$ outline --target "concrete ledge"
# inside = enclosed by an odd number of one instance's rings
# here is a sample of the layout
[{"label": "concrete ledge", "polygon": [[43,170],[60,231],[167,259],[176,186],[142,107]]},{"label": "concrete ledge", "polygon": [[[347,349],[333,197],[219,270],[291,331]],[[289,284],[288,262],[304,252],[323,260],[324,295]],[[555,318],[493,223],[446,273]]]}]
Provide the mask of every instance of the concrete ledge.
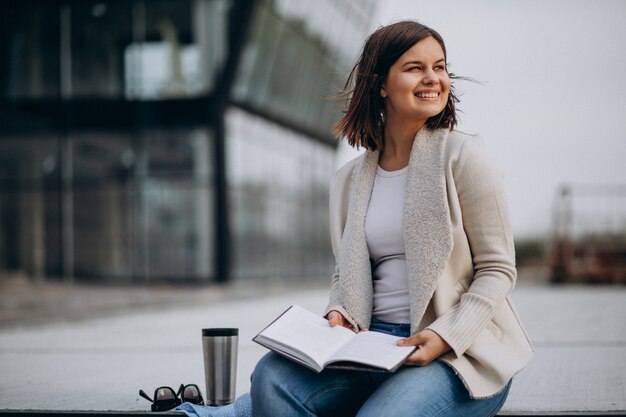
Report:
[{"label": "concrete ledge", "polygon": [[[148,411],[86,411],[38,410],[6,410],[0,410],[0,416],[33,417],[37,417],[47,415],[58,417],[74,417],[79,416],[100,417],[123,416],[149,416],[153,417],[160,416],[181,416],[184,414],[171,411],[155,413]],[[586,411],[576,412],[572,411],[556,412],[548,412],[501,411],[497,416],[516,417],[580,417],[603,416],[626,416],[626,412],[612,411]]]},{"label": "concrete ledge", "polygon": [[0,416],[33,417],[40,417],[45,415],[49,415],[57,417],[75,417],[79,416],[100,417],[125,416],[148,416],[152,417],[163,416],[182,416],[185,414],[174,412],[153,412],[147,411],[143,412],[139,411],[130,412],[126,411],[74,411],[42,410],[0,410]]}]

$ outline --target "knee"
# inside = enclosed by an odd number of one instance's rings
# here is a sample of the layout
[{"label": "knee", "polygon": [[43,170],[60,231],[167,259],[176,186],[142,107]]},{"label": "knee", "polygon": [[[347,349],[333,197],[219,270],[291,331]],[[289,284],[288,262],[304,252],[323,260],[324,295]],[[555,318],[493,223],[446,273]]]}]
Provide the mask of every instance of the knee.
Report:
[{"label": "knee", "polygon": [[279,365],[277,359],[279,359],[275,353],[269,352],[262,357],[256,365],[254,370],[251,376],[252,384],[259,382],[270,380],[275,378],[275,374]]},{"label": "knee", "polygon": [[270,351],[258,362],[251,376],[251,393],[252,397],[262,398],[266,398],[272,393],[280,389],[286,381],[290,372],[288,368],[290,364],[282,357]]},{"label": "knee", "polygon": [[309,371],[304,367],[277,354],[270,352],[259,361],[254,370],[251,379],[251,387],[250,391],[252,402],[252,416],[279,416],[312,415],[305,405],[305,401],[309,396],[311,388]]}]

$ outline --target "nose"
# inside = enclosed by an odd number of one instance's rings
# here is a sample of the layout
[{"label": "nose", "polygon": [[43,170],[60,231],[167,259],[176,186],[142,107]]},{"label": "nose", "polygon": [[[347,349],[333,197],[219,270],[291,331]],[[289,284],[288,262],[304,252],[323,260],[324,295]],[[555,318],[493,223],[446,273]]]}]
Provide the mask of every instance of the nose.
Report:
[{"label": "nose", "polygon": [[432,69],[428,68],[424,74],[422,81],[425,85],[433,85],[437,83],[438,81],[438,77],[437,75]]}]

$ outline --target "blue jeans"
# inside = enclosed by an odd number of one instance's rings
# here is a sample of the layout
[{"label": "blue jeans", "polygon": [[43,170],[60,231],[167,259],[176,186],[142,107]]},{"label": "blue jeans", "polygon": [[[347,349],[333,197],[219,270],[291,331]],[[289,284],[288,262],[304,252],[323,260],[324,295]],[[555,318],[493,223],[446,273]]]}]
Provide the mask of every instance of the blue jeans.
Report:
[{"label": "blue jeans", "polygon": [[[261,359],[253,372],[251,385],[252,413],[254,417],[302,416],[311,417],[317,416],[398,417],[422,417],[495,416],[504,404],[512,381],[499,393],[487,399],[471,399],[461,380],[449,366],[439,361],[434,361],[424,367],[404,366],[394,373],[329,369],[316,373],[277,354],[270,352]],[[374,319],[369,331],[378,331],[404,337],[409,337],[409,325],[384,323]]]}]

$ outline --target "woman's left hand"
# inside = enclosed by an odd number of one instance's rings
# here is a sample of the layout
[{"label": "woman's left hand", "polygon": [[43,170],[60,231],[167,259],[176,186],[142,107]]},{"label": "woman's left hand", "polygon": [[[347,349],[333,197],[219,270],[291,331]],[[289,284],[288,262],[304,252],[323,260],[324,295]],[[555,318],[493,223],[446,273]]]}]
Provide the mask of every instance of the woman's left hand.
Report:
[{"label": "woman's left hand", "polygon": [[425,366],[445,353],[451,350],[451,346],[435,332],[431,330],[423,330],[415,335],[398,341],[397,344],[400,346],[418,346],[417,350],[408,357],[405,363],[421,366]]}]

